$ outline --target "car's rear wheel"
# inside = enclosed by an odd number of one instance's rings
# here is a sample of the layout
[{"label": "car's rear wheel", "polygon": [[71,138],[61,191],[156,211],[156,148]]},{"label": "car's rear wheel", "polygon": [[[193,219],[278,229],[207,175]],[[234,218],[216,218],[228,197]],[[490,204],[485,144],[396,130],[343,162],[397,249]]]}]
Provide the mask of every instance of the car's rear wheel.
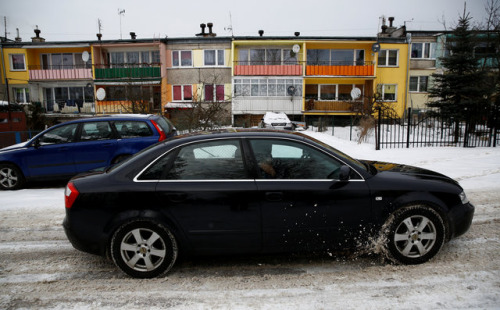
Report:
[{"label": "car's rear wheel", "polygon": [[25,180],[24,176],[20,170],[15,166],[11,164],[0,164],[0,189],[7,190],[14,190],[22,188],[25,184]]},{"label": "car's rear wheel", "polygon": [[131,276],[137,278],[154,278],[165,274],[171,269],[176,260],[178,252],[177,244],[175,238],[168,228],[160,224],[144,220],[137,220],[123,225],[117,230],[112,239],[111,244],[111,255],[114,262],[122,271]]},{"label": "car's rear wheel", "polygon": [[426,262],[436,255],[444,244],[446,231],[444,222],[440,215],[436,211],[429,207],[424,205],[414,205],[397,210],[388,220],[384,227],[384,231],[386,235],[386,250],[388,258],[393,262],[405,264],[418,264]]}]

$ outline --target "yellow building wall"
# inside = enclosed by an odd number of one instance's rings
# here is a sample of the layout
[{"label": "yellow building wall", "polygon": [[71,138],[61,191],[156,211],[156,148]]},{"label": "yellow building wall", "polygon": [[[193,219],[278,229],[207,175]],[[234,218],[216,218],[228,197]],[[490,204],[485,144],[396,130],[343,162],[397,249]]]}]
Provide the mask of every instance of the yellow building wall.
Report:
[{"label": "yellow building wall", "polygon": [[91,50],[90,46],[85,48],[59,48],[37,49],[28,49],[26,50],[28,55],[29,61],[30,64],[40,66],[41,64],[41,54],[63,53],[83,53],[83,51],[87,51],[90,55],[91,51]]},{"label": "yellow building wall", "polygon": [[[6,69],[6,74],[9,84],[9,85],[18,84],[28,84],[29,76],[28,68],[30,63],[28,58],[26,54],[26,50],[19,48],[4,48],[3,51],[4,59],[3,59]],[[12,71],[10,63],[10,54],[25,54],[25,70],[21,71]]]},{"label": "yellow building wall", "polygon": [[377,85],[382,84],[397,84],[396,97],[396,101],[392,102],[395,110],[399,116],[403,116],[405,110],[407,106],[408,78],[409,80],[408,71],[408,44],[381,44],[381,49],[396,49],[399,51],[398,56],[398,65],[395,67],[380,67],[377,62],[376,73],[376,78],[374,82],[374,93],[377,89]]}]

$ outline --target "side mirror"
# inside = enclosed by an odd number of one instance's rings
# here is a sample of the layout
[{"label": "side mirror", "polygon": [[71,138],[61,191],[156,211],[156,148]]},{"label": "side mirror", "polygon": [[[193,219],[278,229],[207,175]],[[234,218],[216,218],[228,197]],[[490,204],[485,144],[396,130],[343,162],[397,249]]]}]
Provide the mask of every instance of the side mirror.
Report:
[{"label": "side mirror", "polygon": [[340,181],[348,181],[350,177],[350,171],[351,171],[350,167],[344,165],[340,167],[339,178]]},{"label": "side mirror", "polygon": [[39,139],[37,139],[32,142],[32,146],[36,149],[38,149],[40,147],[40,143]]}]

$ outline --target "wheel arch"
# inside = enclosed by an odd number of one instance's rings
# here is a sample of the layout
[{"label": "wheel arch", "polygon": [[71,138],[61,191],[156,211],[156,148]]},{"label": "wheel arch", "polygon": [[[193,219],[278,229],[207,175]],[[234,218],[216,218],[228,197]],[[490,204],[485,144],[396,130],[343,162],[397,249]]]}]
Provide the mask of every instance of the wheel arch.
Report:
[{"label": "wheel arch", "polygon": [[167,227],[175,237],[179,251],[184,251],[186,243],[181,231],[175,223],[175,222],[162,213],[155,210],[146,209],[144,210],[128,210],[120,213],[113,217],[104,228],[104,248],[106,257],[110,258],[110,249],[113,236],[119,228],[128,223],[136,221],[145,221],[163,225]]}]

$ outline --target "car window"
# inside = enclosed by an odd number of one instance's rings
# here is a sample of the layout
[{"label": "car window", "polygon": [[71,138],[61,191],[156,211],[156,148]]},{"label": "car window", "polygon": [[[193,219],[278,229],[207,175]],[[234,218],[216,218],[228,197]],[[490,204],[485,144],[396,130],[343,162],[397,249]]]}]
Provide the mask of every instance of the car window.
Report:
[{"label": "car window", "polygon": [[160,118],[155,119],[155,122],[162,128],[165,133],[168,133],[173,130],[173,126],[174,127],[169,120],[163,117],[158,117]]},{"label": "car window", "polygon": [[40,145],[59,144],[63,143],[74,142],[75,134],[78,124],[70,124],[55,128],[47,132],[38,138]]},{"label": "car window", "polygon": [[115,127],[122,138],[131,138],[151,136],[153,133],[147,123],[142,121],[116,121],[114,123]]},{"label": "car window", "polygon": [[214,141],[192,144],[182,147],[174,156],[172,152],[162,157],[145,171],[138,179],[141,180],[151,180],[158,179],[160,174],[163,173],[161,179],[168,180],[223,180],[246,179],[248,178],[241,151],[241,147],[238,140],[218,140]]},{"label": "car window", "polygon": [[99,140],[112,139],[112,130],[108,122],[102,121],[100,122],[93,122],[83,123],[82,129],[80,137],[80,140],[87,141]]},{"label": "car window", "polygon": [[338,177],[342,163],[322,152],[310,146],[300,143],[287,140],[269,139],[255,139],[250,141],[251,146],[259,169],[259,178],[264,179],[338,179]]}]

